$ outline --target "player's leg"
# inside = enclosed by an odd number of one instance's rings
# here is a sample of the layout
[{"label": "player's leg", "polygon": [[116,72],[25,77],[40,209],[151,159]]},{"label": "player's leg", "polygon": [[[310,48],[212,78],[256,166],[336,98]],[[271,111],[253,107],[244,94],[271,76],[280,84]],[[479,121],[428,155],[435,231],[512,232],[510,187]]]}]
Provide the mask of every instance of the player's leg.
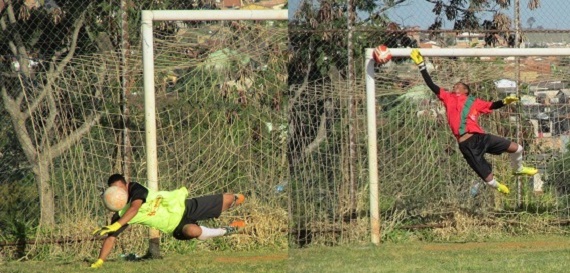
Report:
[{"label": "player's leg", "polygon": [[223,228],[211,228],[199,225],[195,223],[191,223],[183,226],[181,233],[185,239],[193,239],[195,238],[199,240],[206,240],[212,238],[222,236],[227,234],[227,230]]},{"label": "player's leg", "polygon": [[223,195],[223,200],[222,211],[225,211],[231,208],[233,208],[237,206],[242,204],[245,200],[245,196],[242,194],[236,194],[226,193],[224,194]]},{"label": "player's leg", "polygon": [[186,199],[186,210],[181,222],[174,232],[174,237],[181,240],[196,238],[200,240],[204,240],[215,237],[232,234],[246,225],[243,221],[234,221],[228,226],[217,228],[213,228],[207,227],[197,224],[199,221],[217,218],[221,215],[222,211],[226,210],[231,207],[242,203],[245,198],[232,194],[216,194]]},{"label": "player's leg", "polygon": [[511,154],[509,154],[511,161],[511,165],[513,169],[513,173],[516,175],[527,175],[531,176],[537,173],[539,171],[535,168],[531,167],[523,166],[523,147],[520,145],[514,142],[510,142],[509,147],[506,151]]},{"label": "player's leg", "polygon": [[[491,165],[484,157],[486,150],[485,144],[487,139],[486,135],[480,134],[476,134],[470,138],[460,143],[459,144],[459,148],[464,158],[469,165],[486,184],[496,189],[500,192],[504,194],[508,194],[509,190],[507,186],[496,181],[493,174]],[[477,194],[472,192],[472,196]]]},{"label": "player's leg", "polygon": [[497,155],[507,152],[509,153],[511,161],[511,165],[513,169],[513,174],[518,175],[525,175],[532,176],[538,172],[536,168],[523,166],[523,147],[520,145],[505,138],[493,135],[488,134],[486,144],[487,142],[487,152],[492,154]]},{"label": "player's leg", "polygon": [[[245,196],[242,194],[238,194],[224,193],[223,196],[222,212],[240,205],[245,201]],[[226,235],[232,234],[238,232],[241,228],[245,227],[245,221],[241,220],[235,220],[227,226],[226,226],[222,228],[226,230]]]}]

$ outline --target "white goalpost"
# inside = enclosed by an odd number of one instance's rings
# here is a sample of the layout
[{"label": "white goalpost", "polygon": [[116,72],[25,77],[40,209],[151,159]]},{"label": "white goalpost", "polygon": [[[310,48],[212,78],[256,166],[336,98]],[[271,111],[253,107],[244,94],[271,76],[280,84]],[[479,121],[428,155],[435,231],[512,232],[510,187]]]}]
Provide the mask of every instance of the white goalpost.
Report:
[{"label": "white goalpost", "polygon": [[[158,172],[157,149],[155,90],[154,48],[153,22],[158,21],[216,21],[239,20],[288,20],[288,10],[144,10],[142,13],[142,24],[141,28],[142,36],[142,48],[143,70],[145,129],[146,156],[148,187],[154,190],[158,190]],[[158,244],[159,234],[157,230],[150,230],[150,240],[151,244]]]},{"label": "white goalpost", "polygon": [[[382,76],[376,72],[377,65],[372,57],[373,48],[367,48],[365,51],[365,59],[364,63],[366,74],[365,78],[367,112],[368,164],[369,185],[370,189],[370,209],[371,241],[375,244],[380,244],[380,228],[379,189],[378,130],[382,130],[382,127],[377,128],[378,117],[376,110],[378,106],[377,98],[378,94],[377,78]],[[538,57],[543,56],[570,56],[570,48],[459,48],[447,48],[427,49],[421,48],[420,51],[424,57],[511,57],[534,56]],[[393,57],[400,57],[409,58],[412,48],[392,48],[390,51]],[[407,67],[404,73],[417,73],[417,78],[421,80],[420,72]],[[495,73],[498,75],[489,75],[487,80],[498,77],[500,73]],[[482,67],[494,65],[492,64],[476,64]],[[514,63],[514,70],[518,70],[518,64]],[[517,82],[516,92],[519,93],[518,86]],[[390,81],[389,77],[386,81]]]}]

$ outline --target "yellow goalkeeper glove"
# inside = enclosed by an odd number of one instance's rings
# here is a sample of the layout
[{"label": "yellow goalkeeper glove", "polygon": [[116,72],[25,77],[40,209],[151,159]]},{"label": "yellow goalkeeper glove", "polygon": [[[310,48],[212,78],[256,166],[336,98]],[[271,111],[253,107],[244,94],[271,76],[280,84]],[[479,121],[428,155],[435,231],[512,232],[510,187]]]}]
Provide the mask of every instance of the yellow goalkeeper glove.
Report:
[{"label": "yellow goalkeeper glove", "polygon": [[102,266],[104,262],[102,259],[98,259],[97,261],[90,265],[90,268],[98,268],[102,267]]},{"label": "yellow goalkeeper glove", "polygon": [[117,231],[122,226],[120,223],[116,222],[112,224],[104,227],[102,227],[96,230],[91,234],[95,235],[99,235],[100,236]]},{"label": "yellow goalkeeper glove", "polygon": [[506,105],[517,102],[520,101],[518,100],[520,99],[515,96],[508,96],[503,99],[503,103]]},{"label": "yellow goalkeeper glove", "polygon": [[416,65],[422,65],[420,64],[424,63],[423,57],[419,51],[418,49],[412,49],[411,53],[410,55],[412,59]]}]

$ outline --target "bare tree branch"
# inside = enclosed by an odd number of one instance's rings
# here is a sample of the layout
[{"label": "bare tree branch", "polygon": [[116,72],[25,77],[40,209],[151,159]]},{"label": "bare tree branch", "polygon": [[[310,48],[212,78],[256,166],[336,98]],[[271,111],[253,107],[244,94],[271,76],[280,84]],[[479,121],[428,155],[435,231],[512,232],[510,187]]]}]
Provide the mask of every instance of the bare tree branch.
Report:
[{"label": "bare tree branch", "polygon": [[324,104],[324,110],[322,114],[321,114],[319,127],[316,135],[312,142],[304,149],[303,154],[305,157],[309,155],[316,150],[319,146],[327,137],[327,123],[328,115],[332,110],[332,103],[330,100],[326,100]]},{"label": "bare tree branch", "polygon": [[[85,15],[88,9],[85,9],[79,17],[74,23],[74,28],[73,33],[71,37],[71,43],[67,49],[64,50],[69,50],[65,58],[63,58],[57,66],[50,65],[50,70],[47,77],[48,79],[52,79],[58,77],[64,70],[67,65],[73,57],[76,50],[77,45],[77,41],[79,34],[79,32],[84,23],[85,19]],[[52,63],[55,63],[56,59],[61,53],[59,54],[54,54],[52,59]],[[50,84],[49,80],[47,84]]]},{"label": "bare tree branch", "polygon": [[[43,100],[46,95],[50,93],[52,91],[50,86],[44,86],[42,87],[40,92],[29,105],[27,110],[24,114],[28,115],[26,116],[28,117],[35,112]],[[24,96],[26,92],[21,92],[19,95],[20,98]],[[22,91],[24,87],[25,88],[22,83],[21,85]],[[20,101],[19,106],[21,103],[21,98]]]},{"label": "bare tree branch", "polygon": [[73,145],[77,143],[82,137],[84,135],[91,129],[91,127],[97,123],[100,117],[100,113],[97,113],[88,117],[83,125],[63,139],[56,144],[50,147],[49,152],[49,158],[51,159],[55,158],[59,156]]},{"label": "bare tree branch", "polygon": [[8,95],[6,88],[2,85],[2,97],[4,104],[5,109],[6,109],[12,118],[12,122],[14,125],[15,132],[17,136],[20,140],[22,144],[22,148],[26,156],[31,163],[35,163],[37,158],[36,149],[30,137],[25,124],[26,122],[26,115],[19,111],[19,103],[18,103]]},{"label": "bare tree branch", "polygon": [[[15,33],[13,36],[15,41],[11,41],[9,42],[12,53],[16,56],[20,65],[20,72],[29,77],[30,76],[29,57],[26,48],[22,39],[19,33]],[[7,11],[6,9],[8,15],[9,23],[13,25],[17,22],[12,3],[12,1],[6,1],[7,7]]]},{"label": "bare tree branch", "polygon": [[[67,138],[62,139],[56,144],[50,147],[48,156],[50,160],[59,156],[60,155],[80,140],[82,136],[86,134],[91,128],[94,125],[98,122],[100,118],[100,114],[96,113],[86,118],[82,126],[78,128],[66,137]],[[94,86],[96,90],[94,96],[97,97],[102,95],[101,87],[102,87],[106,79],[105,75],[106,67],[104,64],[99,67],[99,75],[104,75],[99,77],[98,81]],[[53,106],[50,102],[50,112],[53,111],[56,113],[59,113],[52,98],[49,100],[53,102]],[[49,120],[53,127],[54,121]]]}]

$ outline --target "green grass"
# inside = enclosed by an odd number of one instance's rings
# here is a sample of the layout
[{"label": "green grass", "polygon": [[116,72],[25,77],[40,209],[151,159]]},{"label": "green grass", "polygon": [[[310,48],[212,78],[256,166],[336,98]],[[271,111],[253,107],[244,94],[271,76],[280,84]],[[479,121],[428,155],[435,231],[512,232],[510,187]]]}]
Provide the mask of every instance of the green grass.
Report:
[{"label": "green grass", "polygon": [[89,262],[72,260],[66,261],[56,260],[52,261],[0,262],[0,273],[25,272],[134,272],[138,273],[155,272],[230,272],[234,273],[243,272],[251,273],[256,272],[341,272],[345,273],[364,272],[438,272],[568,272],[570,267],[570,238],[563,236],[536,236],[532,237],[507,238],[500,240],[481,242],[434,243],[417,242],[395,243],[384,243],[379,246],[315,247],[285,250],[261,250],[242,252],[223,251],[219,252],[193,252],[185,254],[170,254],[162,259],[133,262],[116,259],[106,262],[103,268],[96,270],[88,268]]},{"label": "green grass", "polygon": [[174,254],[166,256],[161,259],[138,261],[125,261],[121,259],[111,259],[98,269],[93,269],[89,268],[90,262],[93,262],[96,258],[90,261],[31,261],[19,262],[13,261],[4,263],[0,262],[0,273],[60,272],[72,273],[87,272],[106,272],[129,273],[146,273],[155,272],[167,273],[218,272],[245,273],[266,272],[270,273],[275,272],[286,272],[287,264],[287,250],[255,250],[257,251],[239,252],[222,251],[220,252],[194,252],[186,254]]},{"label": "green grass", "polygon": [[289,272],[389,272],[438,272],[570,272],[570,237],[547,237],[521,238],[510,238],[502,241],[488,242],[456,243],[425,243],[419,242],[394,244],[390,243],[383,244],[379,247],[372,246],[336,248],[324,248],[320,247],[290,250],[290,263]]}]

